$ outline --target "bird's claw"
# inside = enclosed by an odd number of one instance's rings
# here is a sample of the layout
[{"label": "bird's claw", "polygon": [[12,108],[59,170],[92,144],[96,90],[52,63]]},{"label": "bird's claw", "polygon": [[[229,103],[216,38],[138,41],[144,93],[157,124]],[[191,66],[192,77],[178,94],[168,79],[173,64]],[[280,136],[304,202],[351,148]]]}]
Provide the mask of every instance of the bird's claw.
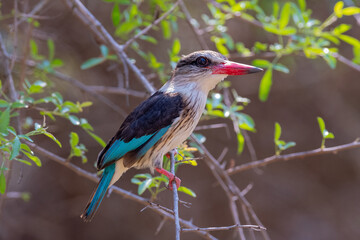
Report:
[{"label": "bird's claw", "polygon": [[181,180],[173,174],[162,168],[155,168],[155,170],[161,174],[165,175],[169,180],[169,182],[168,189],[173,190],[173,182],[175,181],[177,189],[179,188],[181,184]]},{"label": "bird's claw", "polygon": [[172,179],[169,178],[169,180],[168,189],[173,190],[173,183],[175,180],[177,190],[180,186],[181,184],[181,179],[175,176],[174,175]]}]

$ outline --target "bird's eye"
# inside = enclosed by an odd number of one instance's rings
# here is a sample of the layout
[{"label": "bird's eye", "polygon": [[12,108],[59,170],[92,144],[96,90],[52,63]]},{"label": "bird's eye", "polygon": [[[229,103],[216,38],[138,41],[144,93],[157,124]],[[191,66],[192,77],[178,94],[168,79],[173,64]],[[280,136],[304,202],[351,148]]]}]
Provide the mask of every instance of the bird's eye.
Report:
[{"label": "bird's eye", "polygon": [[196,62],[197,66],[204,67],[208,65],[209,64],[209,60],[207,58],[203,57],[198,57],[196,60]]}]

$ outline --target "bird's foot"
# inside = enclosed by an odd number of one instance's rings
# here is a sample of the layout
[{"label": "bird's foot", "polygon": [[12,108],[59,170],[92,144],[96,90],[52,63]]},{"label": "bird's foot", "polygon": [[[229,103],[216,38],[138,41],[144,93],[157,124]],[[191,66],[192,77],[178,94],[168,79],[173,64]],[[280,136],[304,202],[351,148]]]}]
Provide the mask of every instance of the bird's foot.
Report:
[{"label": "bird's foot", "polygon": [[165,175],[169,180],[169,183],[168,188],[171,190],[173,190],[173,182],[175,181],[177,189],[179,188],[181,184],[181,180],[173,174],[170,172],[162,168],[155,168],[155,170],[161,174]]},{"label": "bird's foot", "polygon": [[174,156],[178,155],[179,154],[180,155],[177,149],[177,148],[174,149],[170,151],[170,152],[166,153],[166,157],[170,159],[170,153],[171,152],[173,152]]}]

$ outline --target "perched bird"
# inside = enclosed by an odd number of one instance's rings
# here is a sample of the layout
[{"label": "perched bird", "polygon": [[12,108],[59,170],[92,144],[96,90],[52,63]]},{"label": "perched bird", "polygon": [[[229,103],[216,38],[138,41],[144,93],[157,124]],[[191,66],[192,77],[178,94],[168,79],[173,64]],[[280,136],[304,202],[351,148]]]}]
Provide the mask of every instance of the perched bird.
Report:
[{"label": "perched bird", "polygon": [[251,66],[229,61],[222,54],[208,50],[194,52],[181,58],[173,72],[171,79],[150,97],[133,110],[124,121],[115,135],[107,144],[105,148],[99,153],[97,164],[98,170],[105,170],[81,217],[86,221],[90,221],[93,217],[99,206],[108,188],[114,184],[126,170],[133,167],[138,168],[150,168],[153,173],[154,169],[168,177],[170,187],[173,180],[179,188],[181,180],[162,168],[163,155],[175,148],[188,138],[196,126],[204,110],[208,93],[220,82],[229,75],[243,75],[262,71],[262,69]]}]

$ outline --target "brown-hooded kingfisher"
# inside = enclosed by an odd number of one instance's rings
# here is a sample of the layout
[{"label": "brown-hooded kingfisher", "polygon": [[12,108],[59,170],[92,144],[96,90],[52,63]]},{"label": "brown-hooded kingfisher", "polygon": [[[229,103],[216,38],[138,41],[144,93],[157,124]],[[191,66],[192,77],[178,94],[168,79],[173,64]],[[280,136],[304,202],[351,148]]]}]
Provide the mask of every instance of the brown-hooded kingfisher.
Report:
[{"label": "brown-hooded kingfisher", "polygon": [[220,82],[229,75],[243,75],[262,71],[262,69],[247,65],[229,61],[226,57],[216,52],[207,50],[194,52],[181,58],[173,72],[171,79],[149,98],[143,102],[131,112],[122,124],[113,138],[108,142],[106,147],[99,153],[97,164],[98,170],[105,170],[81,217],[86,221],[90,221],[96,212],[108,188],[114,184],[128,168],[150,168],[153,173],[154,169],[168,177],[170,185],[173,180],[179,188],[181,180],[162,168],[163,155],[174,149],[190,136],[197,124],[204,110],[208,93]]}]

